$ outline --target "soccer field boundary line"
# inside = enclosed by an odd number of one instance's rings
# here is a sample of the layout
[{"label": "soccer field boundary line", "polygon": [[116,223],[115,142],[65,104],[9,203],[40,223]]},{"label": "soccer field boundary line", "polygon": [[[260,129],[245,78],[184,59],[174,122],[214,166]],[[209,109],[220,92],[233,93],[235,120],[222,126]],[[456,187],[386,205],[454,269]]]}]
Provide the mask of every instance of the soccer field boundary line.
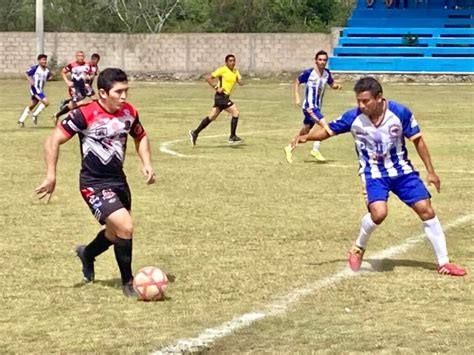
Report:
[{"label": "soccer field boundary line", "polygon": [[[271,303],[265,306],[261,310],[246,313],[231,320],[227,321],[216,327],[206,329],[195,338],[181,339],[177,341],[174,345],[168,346],[152,353],[154,355],[175,354],[201,352],[209,348],[212,343],[227,336],[234,332],[250,326],[257,321],[273,316],[282,316],[288,312],[290,308],[303,298],[350,278],[368,274],[377,270],[377,264],[375,268],[367,261],[363,261],[360,272],[353,272],[347,267],[334,274],[318,280],[313,283],[301,288],[295,289]],[[423,232],[412,237],[407,238],[400,244],[380,251],[367,260],[373,261],[391,257],[409,250],[423,242],[425,235]],[[464,215],[448,223],[444,224],[445,231],[455,228],[473,220],[474,214]]]},{"label": "soccer field boundary line", "polygon": [[[166,141],[160,144],[159,150],[164,153],[177,157],[184,158],[204,158],[204,156],[196,155],[186,155],[178,152],[170,148],[172,145],[190,140],[190,138],[175,139],[177,140]],[[267,133],[283,131],[288,131],[288,129],[277,129],[275,130],[257,131],[253,131],[242,133],[242,135],[256,135],[262,133]],[[219,135],[214,135],[200,136],[199,138],[200,140],[205,139],[210,139],[214,138],[227,137],[229,134],[217,134]]]}]

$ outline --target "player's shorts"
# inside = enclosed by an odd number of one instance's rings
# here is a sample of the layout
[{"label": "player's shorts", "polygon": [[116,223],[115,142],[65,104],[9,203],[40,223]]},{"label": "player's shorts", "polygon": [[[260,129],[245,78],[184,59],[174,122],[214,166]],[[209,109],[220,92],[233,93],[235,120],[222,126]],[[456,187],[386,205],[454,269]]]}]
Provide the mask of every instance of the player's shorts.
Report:
[{"label": "player's shorts", "polygon": [[81,101],[87,97],[87,91],[85,81],[81,79],[79,80],[74,79],[72,80],[73,84],[73,87],[69,88],[69,93],[71,97],[73,102],[77,102]]},{"label": "player's shorts", "polygon": [[128,185],[124,185],[123,187],[101,188],[90,187],[81,189],[81,195],[88,205],[92,213],[101,225],[104,225],[107,217],[114,212],[122,208],[126,208],[129,212],[131,209],[131,194]]},{"label": "player's shorts", "polygon": [[220,93],[216,93],[214,99],[214,107],[215,107],[222,111],[230,107],[235,104],[230,100],[230,99],[229,95],[227,95]]},{"label": "player's shorts", "polygon": [[42,100],[46,98],[46,96],[42,90],[38,90],[35,86],[31,86],[30,88],[30,92],[32,96],[31,97],[32,100]]},{"label": "player's shorts", "polygon": [[368,178],[361,175],[363,182],[365,181],[365,188],[367,195],[367,200],[368,204],[377,201],[387,201],[389,196],[390,191],[399,197],[399,199],[409,206],[413,206],[417,202],[426,199],[431,198],[431,195],[423,182],[420,178],[417,171],[397,177]]},{"label": "player's shorts", "polygon": [[309,125],[311,129],[315,124],[324,118],[324,117],[319,108],[315,107],[316,108],[303,108],[304,119],[303,122],[304,125]]}]

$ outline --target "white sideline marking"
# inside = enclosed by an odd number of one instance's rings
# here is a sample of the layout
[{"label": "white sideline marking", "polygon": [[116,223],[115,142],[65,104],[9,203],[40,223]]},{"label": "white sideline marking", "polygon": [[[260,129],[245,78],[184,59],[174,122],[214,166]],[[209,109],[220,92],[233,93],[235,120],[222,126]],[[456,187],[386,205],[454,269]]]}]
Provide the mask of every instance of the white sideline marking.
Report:
[{"label": "white sideline marking", "polygon": [[[271,316],[280,316],[285,314],[289,309],[293,305],[303,298],[325,288],[336,284],[343,280],[365,274],[371,271],[376,271],[370,267],[369,263],[365,261],[362,265],[361,271],[354,273],[347,267],[332,275],[319,280],[302,288],[296,289],[265,306],[264,310],[246,313],[238,317],[224,323],[214,328],[209,328],[205,330],[195,338],[184,339],[178,340],[175,345],[165,347],[158,351],[152,353],[153,355],[176,354],[198,352],[206,349],[214,342],[236,331],[249,326],[261,319]],[[371,260],[377,260],[392,257],[396,255],[407,251],[423,241],[424,233],[421,233],[413,237],[406,239],[402,244],[383,250],[372,256]],[[463,215],[452,222],[444,224],[444,230],[446,231],[466,223],[472,220],[474,215]]]},{"label": "white sideline marking", "polygon": [[[170,148],[174,144],[190,140],[189,136],[188,138],[182,139],[178,139],[170,141],[163,142],[160,146],[160,151],[167,154],[183,158],[190,158],[203,157],[196,155],[186,155],[175,151]],[[263,133],[275,132],[284,131],[290,131],[287,129],[278,129],[276,130],[258,131],[254,131],[243,133],[241,135],[253,135]],[[220,135],[202,136],[199,137],[200,140],[205,139],[214,138],[227,137],[229,134],[218,134]]]}]

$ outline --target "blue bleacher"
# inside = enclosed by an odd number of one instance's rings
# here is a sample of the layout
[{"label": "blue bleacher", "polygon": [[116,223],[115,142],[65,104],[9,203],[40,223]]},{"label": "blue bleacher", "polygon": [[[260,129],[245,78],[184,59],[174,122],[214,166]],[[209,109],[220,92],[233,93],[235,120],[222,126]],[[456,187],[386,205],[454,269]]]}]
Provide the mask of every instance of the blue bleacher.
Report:
[{"label": "blue bleacher", "polygon": [[[369,72],[411,72],[474,73],[474,1],[451,2],[449,8],[444,8],[445,0],[407,0],[408,8],[387,8],[382,1],[376,2],[372,8],[367,7],[365,0],[359,0],[358,4],[348,22],[348,26],[341,31],[338,45],[334,50],[329,64],[332,71]],[[458,4],[463,4],[465,8],[459,8]],[[452,8],[456,4],[456,9]]]}]

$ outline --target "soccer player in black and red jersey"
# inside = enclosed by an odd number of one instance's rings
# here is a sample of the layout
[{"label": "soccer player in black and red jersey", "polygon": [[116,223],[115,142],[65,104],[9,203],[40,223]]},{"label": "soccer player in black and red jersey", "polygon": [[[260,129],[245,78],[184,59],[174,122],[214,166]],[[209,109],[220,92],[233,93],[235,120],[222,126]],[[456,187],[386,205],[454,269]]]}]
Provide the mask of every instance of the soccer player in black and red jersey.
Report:
[{"label": "soccer player in black and red jersey", "polygon": [[59,146],[69,141],[77,132],[80,141],[82,158],[82,167],[80,173],[80,191],[95,218],[105,226],[87,246],[83,245],[77,247],[76,252],[82,263],[82,272],[86,282],[94,281],[94,262],[96,257],[113,245],[123,284],[123,294],[128,297],[136,296],[132,286],[133,279],[131,266],[132,260],[132,247],[133,225],[131,214],[131,195],[123,169],[128,133],[134,140],[136,149],[142,163],[147,185],[156,182],[151,160],[151,152],[148,138],[134,106],[126,102],[128,90],[128,81],[126,73],[116,68],[107,68],[98,76],[98,88],[99,100],[80,107],[74,110],[56,127],[48,138],[45,147],[45,157],[47,168],[46,178],[35,190],[40,199],[46,198],[48,202],[56,185],[56,168],[59,155]]}]

